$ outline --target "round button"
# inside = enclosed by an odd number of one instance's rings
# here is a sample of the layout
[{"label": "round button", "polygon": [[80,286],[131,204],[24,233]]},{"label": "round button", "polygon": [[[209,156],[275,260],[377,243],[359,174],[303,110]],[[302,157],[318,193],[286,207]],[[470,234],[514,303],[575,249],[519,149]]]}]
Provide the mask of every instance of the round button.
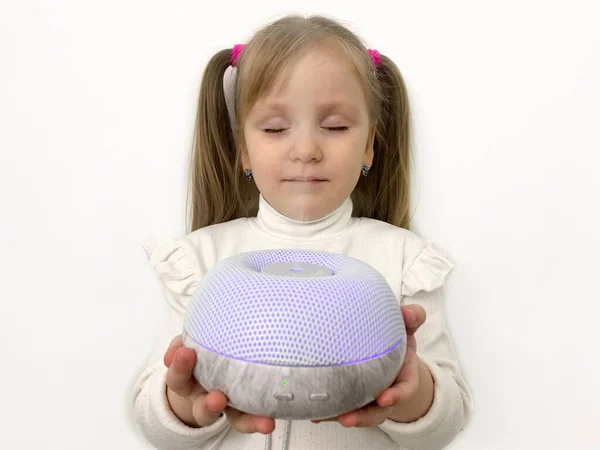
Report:
[{"label": "round button", "polygon": [[261,270],[262,273],[281,276],[306,277],[320,277],[333,275],[333,271],[326,267],[314,264],[299,262],[283,262],[281,263],[274,263],[264,266]]}]

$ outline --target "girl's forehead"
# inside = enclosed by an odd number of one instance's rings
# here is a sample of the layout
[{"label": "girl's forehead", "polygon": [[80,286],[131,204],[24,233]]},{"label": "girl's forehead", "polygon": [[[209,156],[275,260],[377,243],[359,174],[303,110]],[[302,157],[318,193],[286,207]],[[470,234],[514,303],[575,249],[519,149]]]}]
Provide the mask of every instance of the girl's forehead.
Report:
[{"label": "girl's forehead", "polygon": [[275,80],[275,84],[284,84],[295,76],[300,75],[305,78],[315,77],[330,76],[342,78],[353,73],[354,67],[350,59],[341,49],[337,49],[322,45],[317,47],[312,48],[298,58],[290,61],[282,67],[276,75]]},{"label": "girl's forehead", "polygon": [[262,77],[263,87],[251,88],[257,96],[250,100],[248,113],[271,112],[283,112],[288,108],[292,107],[296,102],[304,104],[310,103],[320,110],[361,110],[367,107],[367,94],[366,83],[357,64],[338,42],[331,43],[321,43],[294,54],[289,60],[278,66],[268,79]]},{"label": "girl's forehead", "polygon": [[358,72],[345,55],[330,58],[328,54],[315,51],[307,54],[298,60],[283,67],[275,77],[271,85],[262,96],[263,102],[283,97],[291,93],[297,94],[319,92],[325,96],[334,95],[344,95],[362,93],[361,83]]}]

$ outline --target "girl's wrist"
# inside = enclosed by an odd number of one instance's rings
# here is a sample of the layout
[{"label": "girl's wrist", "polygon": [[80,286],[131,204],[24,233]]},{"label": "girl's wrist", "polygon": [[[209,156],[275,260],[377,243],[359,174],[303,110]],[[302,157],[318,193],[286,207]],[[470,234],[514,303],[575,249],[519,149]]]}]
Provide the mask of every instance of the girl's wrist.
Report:
[{"label": "girl's wrist", "polygon": [[434,382],[430,371],[423,361],[419,359],[419,388],[417,394],[410,400],[396,405],[388,417],[391,421],[402,423],[408,423],[413,422],[426,415],[432,405],[434,396]]}]

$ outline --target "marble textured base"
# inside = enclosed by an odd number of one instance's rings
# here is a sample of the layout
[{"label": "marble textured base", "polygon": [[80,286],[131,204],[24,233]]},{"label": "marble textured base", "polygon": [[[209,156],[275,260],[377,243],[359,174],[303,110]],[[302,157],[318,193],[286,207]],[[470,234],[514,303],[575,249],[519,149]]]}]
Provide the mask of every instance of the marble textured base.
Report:
[{"label": "marble textured base", "polygon": [[185,332],[182,337],[184,345],[195,350],[197,355],[197,362],[193,375],[206,390],[220,390],[229,398],[229,406],[248,413],[280,419],[291,420],[322,419],[336,416],[359,408],[373,401],[377,396],[391,385],[400,370],[406,350],[405,340],[392,351],[382,356],[358,363],[325,367],[292,367],[261,364],[228,358],[208,350],[195,343]]}]

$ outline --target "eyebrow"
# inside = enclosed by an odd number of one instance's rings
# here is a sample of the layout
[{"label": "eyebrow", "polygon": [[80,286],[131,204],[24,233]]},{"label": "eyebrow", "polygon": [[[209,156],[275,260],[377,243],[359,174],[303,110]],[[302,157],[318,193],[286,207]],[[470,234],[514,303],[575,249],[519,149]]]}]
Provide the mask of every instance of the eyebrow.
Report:
[{"label": "eyebrow", "polygon": [[358,108],[352,103],[345,101],[333,101],[331,102],[325,102],[318,105],[318,110],[325,114],[329,114],[334,111],[339,110],[346,113],[356,113]]},{"label": "eyebrow", "polygon": [[[358,109],[353,103],[341,100],[334,100],[336,101],[325,102],[318,104],[317,108],[322,114],[327,115],[334,111],[339,110],[346,113],[356,113]],[[289,110],[289,106],[283,102],[271,101],[260,106],[258,109],[261,113],[270,112],[276,112],[285,113]]]},{"label": "eyebrow", "polygon": [[288,111],[288,107],[285,103],[281,102],[271,101],[269,102],[259,106],[257,109],[261,112],[279,112],[284,113]]}]

